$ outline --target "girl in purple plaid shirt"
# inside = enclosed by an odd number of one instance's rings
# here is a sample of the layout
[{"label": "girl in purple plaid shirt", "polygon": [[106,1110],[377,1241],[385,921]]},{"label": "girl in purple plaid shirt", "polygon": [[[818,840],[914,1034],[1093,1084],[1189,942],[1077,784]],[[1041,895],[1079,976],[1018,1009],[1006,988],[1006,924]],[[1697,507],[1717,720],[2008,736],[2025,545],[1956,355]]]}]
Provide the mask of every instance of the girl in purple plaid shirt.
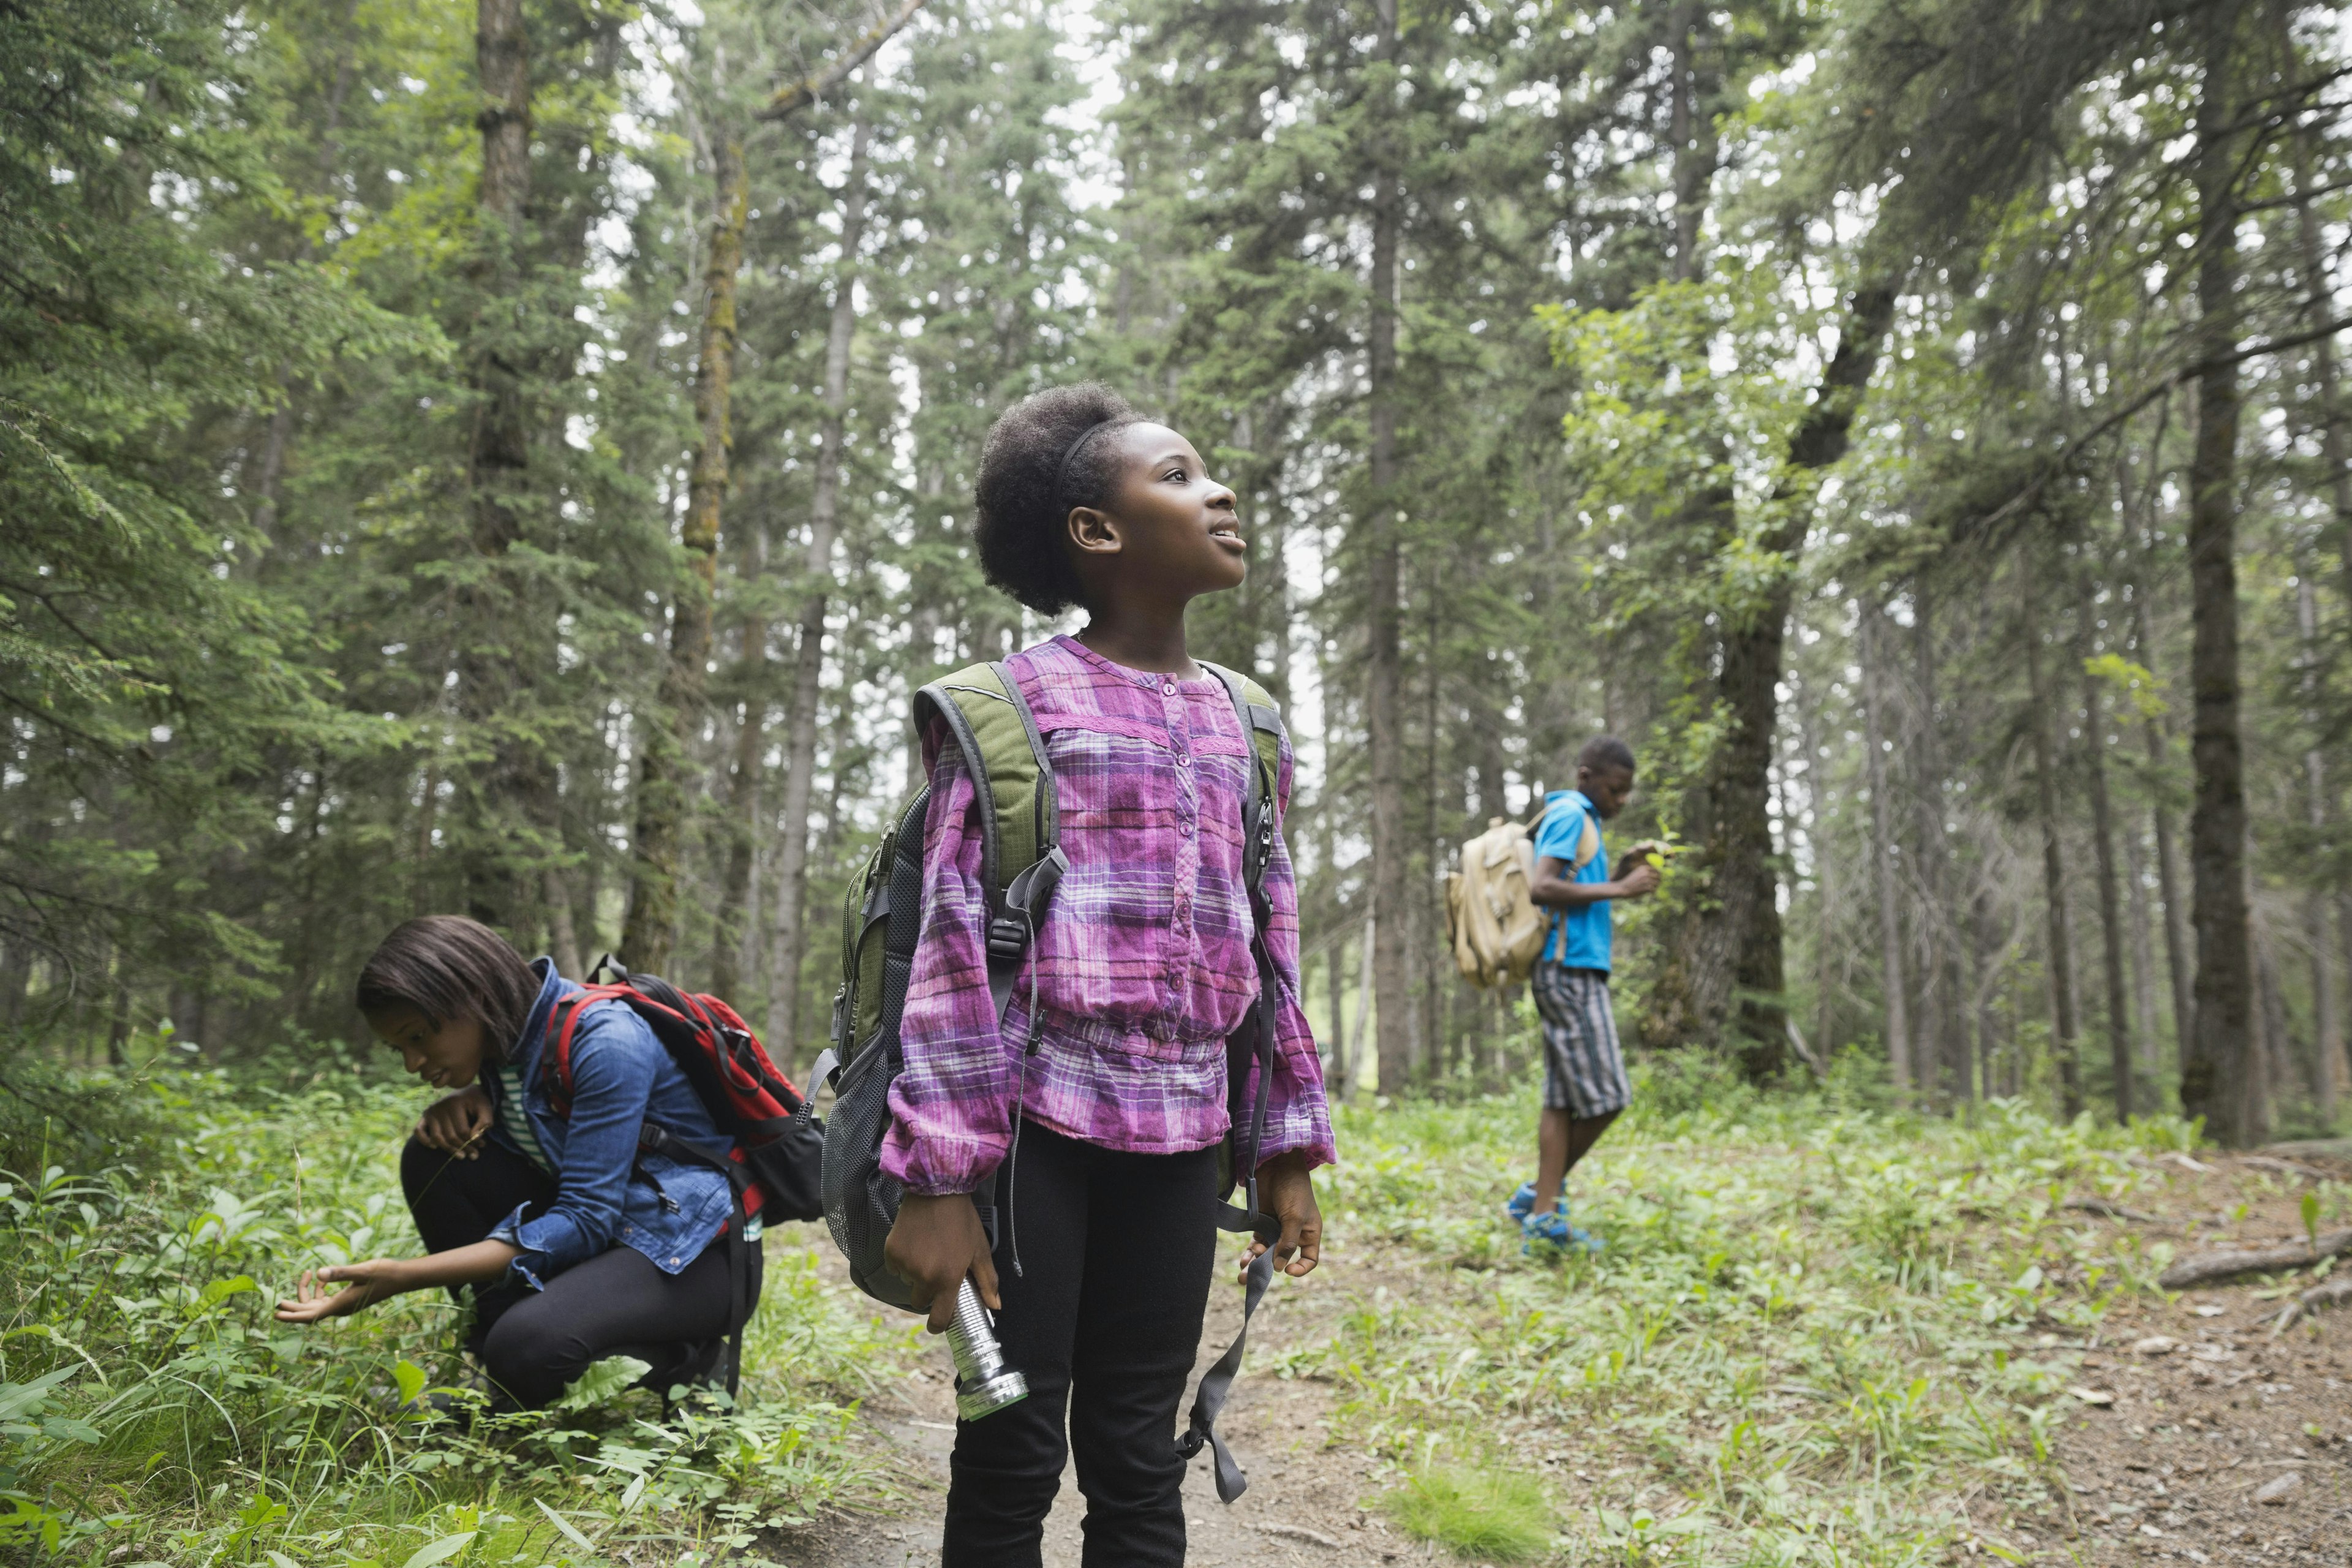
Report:
[{"label": "girl in purple plaid shirt", "polygon": [[[987,983],[977,801],[957,746],[925,736],[933,789],[926,828],[924,918],[901,1028],[906,1067],[894,1088],[882,1164],[906,1189],[887,1256],[940,1331],[966,1277],[992,1309],[1008,1361],[1028,1377],[1029,1399],[957,1432],[943,1543],[948,1568],[1039,1563],[1043,1528],[1074,1439],[1088,1566],[1181,1563],[1186,1541],[1175,1418],[1199,1346],[1215,1253],[1219,1147],[1228,1128],[1225,1043],[1260,994],[1242,851],[1251,743],[1221,682],[1188,655],[1183,618],[1192,598],[1240,584],[1247,561],[1234,499],[1181,434],[1139,416],[1106,386],[1088,384],[1039,394],[1005,413],[990,431],[978,483],[978,553],[989,580],[1044,616],[1084,606],[1087,630],[1036,645],[1008,661],[1045,736],[1058,791],[1061,845],[1069,859],[1001,1026]],[[1297,894],[1289,859],[1278,841],[1265,881],[1280,1004],[1260,1176],[1261,1205],[1282,1223],[1275,1261],[1296,1277],[1317,1267],[1321,1224],[1308,1173],[1336,1157],[1316,1050],[1298,1003]],[[992,1172],[1006,1215],[993,1254],[971,1194]],[[1292,757],[1284,739],[1276,795],[1286,808]]]}]

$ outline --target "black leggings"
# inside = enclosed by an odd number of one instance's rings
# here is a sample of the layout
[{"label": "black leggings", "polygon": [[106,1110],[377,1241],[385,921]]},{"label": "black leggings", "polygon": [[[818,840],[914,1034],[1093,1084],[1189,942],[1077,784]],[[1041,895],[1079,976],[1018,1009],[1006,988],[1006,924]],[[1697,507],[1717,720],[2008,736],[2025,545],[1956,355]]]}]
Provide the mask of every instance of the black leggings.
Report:
[{"label": "black leggings", "polygon": [[[606,1357],[629,1354],[652,1366],[639,1385],[665,1393],[673,1385],[723,1378],[721,1342],[728,1331],[730,1301],[727,1246],[715,1241],[678,1274],[667,1274],[631,1247],[618,1246],[549,1279],[541,1291],[510,1282],[476,1288],[476,1320],[466,1347],[479,1357],[501,1402],[534,1409],[551,1403],[591,1364]],[[486,1140],[476,1160],[459,1160],[411,1138],[402,1155],[404,1194],[428,1252],[441,1252],[478,1242],[520,1204],[542,1214],[555,1196],[555,1181],[525,1157]],[[761,1279],[761,1251],[756,1243],[748,1249],[751,1300],[756,1304]]]},{"label": "black leggings", "polygon": [[[1159,1156],[1114,1152],[1059,1136],[1031,1124],[1021,1131],[1014,1167],[1000,1174],[1000,1198],[1009,1179],[1014,1208],[994,1256],[1003,1305],[997,1329],[1009,1364],[1025,1373],[1030,1397],[979,1422],[958,1424],[942,1552],[945,1568],[1034,1568],[1040,1563],[1043,1526],[1074,1443],[1078,1487],[1087,1501],[1083,1560],[1088,1568],[1182,1563],[1186,1544],[1181,1490],[1186,1464],[1176,1450],[1176,1415],[1196,1357],[1216,1249],[1216,1150]],[[1024,1272],[1013,1271],[1015,1241]]]}]

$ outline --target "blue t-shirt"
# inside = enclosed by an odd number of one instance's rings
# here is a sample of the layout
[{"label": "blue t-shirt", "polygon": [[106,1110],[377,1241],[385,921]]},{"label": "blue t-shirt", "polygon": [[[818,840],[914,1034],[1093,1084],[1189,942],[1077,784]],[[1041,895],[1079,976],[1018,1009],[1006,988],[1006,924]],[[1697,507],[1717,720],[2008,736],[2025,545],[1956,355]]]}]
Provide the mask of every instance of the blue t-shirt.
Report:
[{"label": "blue t-shirt", "polygon": [[[1609,860],[1603,825],[1582,792],[1571,789],[1549,792],[1533,849],[1538,861],[1549,856],[1569,868],[1569,879],[1580,883],[1600,883],[1609,880]],[[1572,967],[1607,972],[1611,969],[1612,923],[1610,900],[1597,900],[1575,908],[1554,908],[1543,958]],[[1576,860],[1588,816],[1601,837],[1599,847],[1580,868]]]}]

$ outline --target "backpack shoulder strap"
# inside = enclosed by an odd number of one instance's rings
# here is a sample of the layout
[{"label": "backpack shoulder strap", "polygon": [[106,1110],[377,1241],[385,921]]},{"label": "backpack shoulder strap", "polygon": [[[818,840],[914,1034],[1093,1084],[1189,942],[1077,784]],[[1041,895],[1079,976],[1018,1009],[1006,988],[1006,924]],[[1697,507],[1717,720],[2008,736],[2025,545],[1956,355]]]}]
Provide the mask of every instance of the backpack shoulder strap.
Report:
[{"label": "backpack shoulder strap", "polygon": [[[1593,813],[1586,807],[1573,807],[1581,815],[1581,823],[1578,840],[1569,869],[1571,877],[1587,866],[1601,849],[1601,835]],[[1531,837],[1539,836],[1542,825],[1550,813],[1550,807],[1538,812],[1528,830]]]},{"label": "backpack shoulder strap", "polygon": [[919,733],[935,717],[947,724],[974,784],[982,821],[982,881],[988,906],[986,945],[990,987],[1001,1018],[1009,1003],[1015,974],[1067,862],[1058,845],[1057,792],[1042,734],[1015,676],[1002,660],[969,666],[919,689],[914,700],[914,719]]},{"label": "backpack shoulder strap", "polygon": [[1254,679],[1210,661],[1196,660],[1223,683],[1244,729],[1253,756],[1249,794],[1244,805],[1245,872],[1255,905],[1259,899],[1276,837],[1279,832],[1278,807],[1279,764],[1283,729],[1278,709],[1271,696]]},{"label": "backpack shoulder strap", "polygon": [[575,1035],[582,1016],[592,1004],[611,1000],[627,1001],[632,993],[622,984],[590,984],[557,1000],[547,1022],[537,1077],[553,1114],[568,1121],[573,1098]]}]

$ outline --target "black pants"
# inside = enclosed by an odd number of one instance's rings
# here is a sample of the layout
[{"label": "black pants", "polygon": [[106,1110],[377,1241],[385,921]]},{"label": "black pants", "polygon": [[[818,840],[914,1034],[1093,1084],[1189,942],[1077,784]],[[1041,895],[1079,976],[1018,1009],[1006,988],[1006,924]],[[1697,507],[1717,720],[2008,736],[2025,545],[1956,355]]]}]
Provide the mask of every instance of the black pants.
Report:
[{"label": "black pants", "polygon": [[[1074,1443],[1078,1486],[1086,1500],[1084,1563],[1090,1568],[1182,1563],[1186,1547],[1181,1489],[1186,1465],[1176,1449],[1176,1415],[1197,1353],[1216,1249],[1216,1150],[1159,1156],[1110,1152],[1028,1125],[1021,1132],[1015,1164],[999,1176],[1000,1203],[1009,1188],[1014,1212],[1001,1228],[995,1259],[1003,1303],[997,1328],[1009,1364],[1025,1373],[1030,1397],[977,1423],[960,1423],[951,1461],[943,1552],[945,1568],[1034,1568],[1040,1563],[1043,1526]],[[1015,1241],[1024,1272],[1012,1268]]]},{"label": "black pants", "polygon": [[[534,1409],[551,1403],[593,1363],[626,1354],[651,1364],[640,1385],[665,1393],[676,1384],[705,1382],[724,1374],[719,1359],[731,1304],[726,1244],[716,1240],[678,1275],[667,1274],[634,1248],[620,1245],[547,1279],[543,1291],[515,1283],[476,1288],[476,1321],[466,1347],[479,1357],[501,1402]],[[478,1242],[520,1204],[541,1214],[556,1195],[554,1180],[521,1155],[486,1141],[477,1160],[457,1160],[412,1138],[402,1153],[402,1181],[406,1200],[428,1251],[440,1252]],[[748,1248],[751,1300],[756,1303],[761,1277],[760,1247]]]}]

